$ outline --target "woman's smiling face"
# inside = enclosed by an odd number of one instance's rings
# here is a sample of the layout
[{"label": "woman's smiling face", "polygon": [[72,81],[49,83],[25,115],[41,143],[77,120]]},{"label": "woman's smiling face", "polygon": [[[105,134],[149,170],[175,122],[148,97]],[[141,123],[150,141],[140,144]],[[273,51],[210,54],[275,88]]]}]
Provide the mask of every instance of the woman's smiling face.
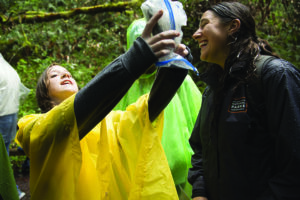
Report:
[{"label": "woman's smiling face", "polygon": [[199,43],[199,47],[201,48],[201,52],[200,59],[204,61],[217,64],[224,68],[225,60],[229,54],[228,37],[229,27],[221,22],[220,18],[212,11],[208,10],[202,16],[198,30],[193,34],[193,38]]},{"label": "woman's smiling face", "polygon": [[50,97],[55,103],[57,105],[70,96],[75,93],[78,92],[78,87],[76,82],[72,77],[69,71],[65,69],[65,68],[58,65],[54,65],[48,70],[47,77],[48,82],[47,84],[48,92]]}]

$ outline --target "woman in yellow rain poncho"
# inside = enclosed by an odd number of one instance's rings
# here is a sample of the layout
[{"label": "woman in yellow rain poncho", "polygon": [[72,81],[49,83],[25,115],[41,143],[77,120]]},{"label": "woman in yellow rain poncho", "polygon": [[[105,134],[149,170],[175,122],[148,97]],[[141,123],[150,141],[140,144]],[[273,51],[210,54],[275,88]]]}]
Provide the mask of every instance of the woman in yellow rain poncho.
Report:
[{"label": "woman in yellow rain poncho", "polygon": [[[37,87],[37,97],[39,105],[44,114],[31,115],[23,117],[18,123],[19,129],[16,139],[30,159],[30,187],[32,200],[40,199],[47,200],[79,200],[110,199],[114,200],[125,199],[177,199],[176,191],[164,152],[161,146],[160,139],[162,133],[163,115],[158,115],[171,99],[187,74],[187,70],[175,68],[161,69],[149,95],[142,96],[137,102],[131,105],[124,111],[110,111],[122,97],[134,81],[147,70],[147,68],[159,58],[169,52],[168,47],[175,47],[172,38],[179,36],[176,31],[167,31],[162,34],[150,37],[153,26],[161,16],[163,12],[158,12],[148,23],[141,37],[136,40],[132,48],[113,62],[100,73],[79,92],[75,81],[66,69],[58,65],[53,65],[47,68],[42,75]],[[188,54],[182,45],[177,50],[183,55]]]}]

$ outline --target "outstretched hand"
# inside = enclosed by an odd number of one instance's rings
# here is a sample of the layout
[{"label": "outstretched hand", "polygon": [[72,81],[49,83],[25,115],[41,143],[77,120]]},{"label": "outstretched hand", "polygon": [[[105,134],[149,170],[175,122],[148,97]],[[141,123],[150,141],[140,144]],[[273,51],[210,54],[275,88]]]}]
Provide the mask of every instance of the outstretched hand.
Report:
[{"label": "outstretched hand", "polygon": [[151,18],[147,23],[141,36],[151,48],[157,58],[159,58],[169,54],[171,51],[171,49],[175,49],[175,43],[174,38],[179,36],[180,34],[178,31],[174,30],[170,30],[162,32],[153,36],[151,34],[154,27],[163,14],[163,10],[161,10],[151,17]]}]

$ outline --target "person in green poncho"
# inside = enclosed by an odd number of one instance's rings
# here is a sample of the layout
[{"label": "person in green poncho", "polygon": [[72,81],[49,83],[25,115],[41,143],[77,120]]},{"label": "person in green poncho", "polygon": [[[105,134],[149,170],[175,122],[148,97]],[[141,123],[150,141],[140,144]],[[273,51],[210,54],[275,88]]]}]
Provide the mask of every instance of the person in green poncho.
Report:
[{"label": "person in green poncho", "polygon": [[[164,126],[163,130],[162,143],[176,187],[180,199],[190,199],[191,193],[191,186],[188,184],[187,179],[188,170],[191,166],[190,161],[193,152],[188,142],[191,133],[199,111],[202,97],[201,93],[192,79],[188,74],[180,87],[171,101],[165,109]],[[137,79],[129,90],[113,110],[125,110],[127,106],[133,103],[141,96],[149,92],[155,79],[156,69],[153,64],[152,67]],[[131,47],[135,39],[142,34],[142,32],[146,24],[146,20],[144,18],[133,21],[127,30],[127,50]]]}]

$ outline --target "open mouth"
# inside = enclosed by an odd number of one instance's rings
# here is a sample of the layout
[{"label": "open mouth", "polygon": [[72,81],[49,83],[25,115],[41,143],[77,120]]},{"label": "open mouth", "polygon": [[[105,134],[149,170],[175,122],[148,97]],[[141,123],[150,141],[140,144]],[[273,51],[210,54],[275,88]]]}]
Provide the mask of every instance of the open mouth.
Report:
[{"label": "open mouth", "polygon": [[199,47],[202,48],[206,46],[207,46],[208,42],[206,39],[205,41],[203,41],[199,42]]},{"label": "open mouth", "polygon": [[61,84],[61,85],[65,85],[70,84],[72,85],[72,81],[68,80],[64,80]]}]

